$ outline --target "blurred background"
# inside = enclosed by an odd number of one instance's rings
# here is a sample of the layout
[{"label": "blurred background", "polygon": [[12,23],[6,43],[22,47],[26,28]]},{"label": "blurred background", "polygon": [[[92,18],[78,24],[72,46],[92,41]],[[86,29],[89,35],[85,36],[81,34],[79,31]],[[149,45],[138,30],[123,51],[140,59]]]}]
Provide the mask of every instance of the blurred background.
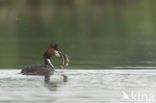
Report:
[{"label": "blurred background", "polygon": [[[99,69],[111,67],[116,66],[142,66],[147,67],[156,66],[156,14],[155,12],[156,8],[155,3],[156,5],[156,0],[0,0],[0,68],[21,68],[26,65],[39,63],[43,63],[43,53],[47,48],[50,43],[57,43],[60,50],[69,55],[70,57],[70,66],[67,68],[78,68],[82,69],[89,68]],[[53,64],[59,68],[62,62],[61,59],[53,57],[52,60]]]}]

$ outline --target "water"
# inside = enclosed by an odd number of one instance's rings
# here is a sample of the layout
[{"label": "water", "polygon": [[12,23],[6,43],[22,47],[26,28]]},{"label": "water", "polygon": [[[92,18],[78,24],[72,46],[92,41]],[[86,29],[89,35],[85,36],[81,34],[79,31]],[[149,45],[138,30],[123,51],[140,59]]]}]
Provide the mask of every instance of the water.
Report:
[{"label": "water", "polygon": [[[135,99],[147,102],[141,98],[135,98],[130,94],[139,95],[146,94],[147,100],[153,100],[151,95],[155,96],[155,85],[156,71],[154,70],[156,66],[156,28],[156,16],[155,9],[156,11],[155,0],[0,0],[0,68],[6,68],[0,70],[0,102],[5,103],[74,103],[129,103]],[[27,65],[34,64],[39,64],[43,63],[43,54],[50,43],[57,43],[60,50],[62,51],[70,56],[70,64],[68,68],[73,68],[69,70],[57,70],[54,76],[51,77],[51,82],[45,85],[43,77],[33,76],[26,76],[19,74],[20,70],[4,70],[7,68],[22,68]],[[53,57],[52,62],[56,68],[60,68],[61,63],[60,59]],[[64,81],[62,74],[68,75],[68,79]],[[95,69],[93,70],[71,70],[76,68],[85,69]],[[131,98],[127,99],[121,99],[127,96]],[[96,70],[96,69],[106,68],[104,70]],[[124,70],[126,69],[135,69],[133,70]],[[114,70],[108,70],[110,69],[116,69]]]},{"label": "water", "polygon": [[[55,74],[51,77],[51,81],[48,84],[44,83],[44,81],[43,77],[39,76],[27,76],[19,74],[21,70],[0,70],[0,103],[55,103],[74,103],[88,103],[135,103],[131,101],[131,97],[130,97],[132,92],[136,95],[141,95],[146,94],[147,98],[145,99],[153,98],[149,96],[151,95],[156,96],[156,70],[57,70]],[[130,99],[128,100],[124,98],[123,99],[124,95],[123,92],[127,94],[128,95]],[[63,74],[69,77],[68,78],[65,82],[63,79],[62,74]],[[147,103],[155,103],[153,102],[145,101]],[[138,103],[144,103],[143,101],[141,102],[135,102]],[[139,97],[135,99],[139,99],[142,100]]]},{"label": "water", "polygon": [[[156,66],[155,51],[156,53],[156,32],[155,28],[156,24],[156,14],[155,12],[156,8],[155,4],[155,0],[118,0],[120,1],[112,0],[0,0],[0,48],[1,46],[0,55],[0,68],[22,68],[26,65],[38,63],[42,63],[42,56],[44,52],[47,48],[50,43],[58,43],[59,49],[70,56],[71,62],[69,68],[103,68],[107,66]],[[60,66],[60,60],[53,58],[54,65]]]}]

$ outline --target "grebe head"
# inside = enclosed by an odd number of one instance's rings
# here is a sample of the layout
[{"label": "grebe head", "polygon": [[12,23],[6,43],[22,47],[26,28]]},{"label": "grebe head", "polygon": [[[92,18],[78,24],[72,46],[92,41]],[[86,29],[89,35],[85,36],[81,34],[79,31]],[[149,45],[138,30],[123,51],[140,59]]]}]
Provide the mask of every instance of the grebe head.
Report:
[{"label": "grebe head", "polygon": [[62,64],[63,66],[61,67],[68,66],[69,61],[69,57],[65,54],[58,50],[56,43],[55,45],[53,45],[51,44],[47,50],[45,52],[43,56],[44,56],[45,65],[46,64],[47,64],[53,67],[54,68],[50,60],[50,57],[53,56],[59,57],[63,59],[63,63]]},{"label": "grebe head", "polygon": [[61,57],[61,52],[58,50],[57,45],[57,44],[52,45],[51,43],[49,47],[45,52],[44,55],[45,58],[50,58],[52,56]]}]

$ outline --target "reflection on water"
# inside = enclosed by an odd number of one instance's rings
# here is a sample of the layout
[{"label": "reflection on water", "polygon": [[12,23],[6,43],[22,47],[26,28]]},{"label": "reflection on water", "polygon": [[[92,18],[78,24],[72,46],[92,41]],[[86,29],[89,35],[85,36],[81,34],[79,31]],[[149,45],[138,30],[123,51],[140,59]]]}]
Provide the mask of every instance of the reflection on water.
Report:
[{"label": "reflection on water", "polygon": [[[155,31],[156,19],[155,10],[156,8],[154,0],[118,0],[120,1],[112,0],[0,0],[0,48],[1,46],[0,55],[0,68],[21,68],[26,65],[37,63],[42,63],[42,54],[46,49],[48,44],[52,42],[58,43],[60,49],[71,57],[71,68],[102,68],[106,66],[155,66],[156,64],[155,60],[156,44],[156,29]],[[53,58],[54,64],[58,66],[61,62],[57,59]]]},{"label": "reflection on water", "polygon": [[50,78],[50,76],[48,80],[45,78],[45,86],[51,91],[56,91],[56,90],[58,86],[58,85],[63,84],[61,85],[66,84],[64,83],[68,81],[68,76],[63,74],[61,75],[63,78],[63,80],[61,81],[51,81]]},{"label": "reflection on water", "polygon": [[[145,101],[145,103],[153,103],[153,98],[153,96],[155,100],[156,93],[155,91],[156,89],[156,71],[154,70],[57,70],[55,74],[56,75],[51,76],[51,80],[49,82],[45,83],[44,81],[44,77],[40,76],[27,76],[19,74],[20,70],[1,70],[0,73],[0,102],[5,103],[41,103],[74,103],[88,103],[134,103],[133,99],[138,100],[142,100],[141,102]],[[68,81],[64,82],[62,74],[68,76]],[[137,96],[142,95],[146,97],[145,99]],[[149,98],[150,99],[152,100],[149,102]],[[134,95],[135,97],[132,96]]]}]

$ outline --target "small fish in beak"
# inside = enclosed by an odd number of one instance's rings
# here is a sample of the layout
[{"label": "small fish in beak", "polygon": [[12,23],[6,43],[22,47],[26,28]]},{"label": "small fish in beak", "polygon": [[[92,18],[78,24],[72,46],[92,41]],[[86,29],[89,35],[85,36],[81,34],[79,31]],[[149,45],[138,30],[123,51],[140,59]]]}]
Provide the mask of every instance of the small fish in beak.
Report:
[{"label": "small fish in beak", "polygon": [[69,56],[66,56],[68,55],[61,53],[63,52],[59,52],[60,56],[63,60],[62,65],[61,67],[64,68],[64,66],[68,66],[69,64]]}]

